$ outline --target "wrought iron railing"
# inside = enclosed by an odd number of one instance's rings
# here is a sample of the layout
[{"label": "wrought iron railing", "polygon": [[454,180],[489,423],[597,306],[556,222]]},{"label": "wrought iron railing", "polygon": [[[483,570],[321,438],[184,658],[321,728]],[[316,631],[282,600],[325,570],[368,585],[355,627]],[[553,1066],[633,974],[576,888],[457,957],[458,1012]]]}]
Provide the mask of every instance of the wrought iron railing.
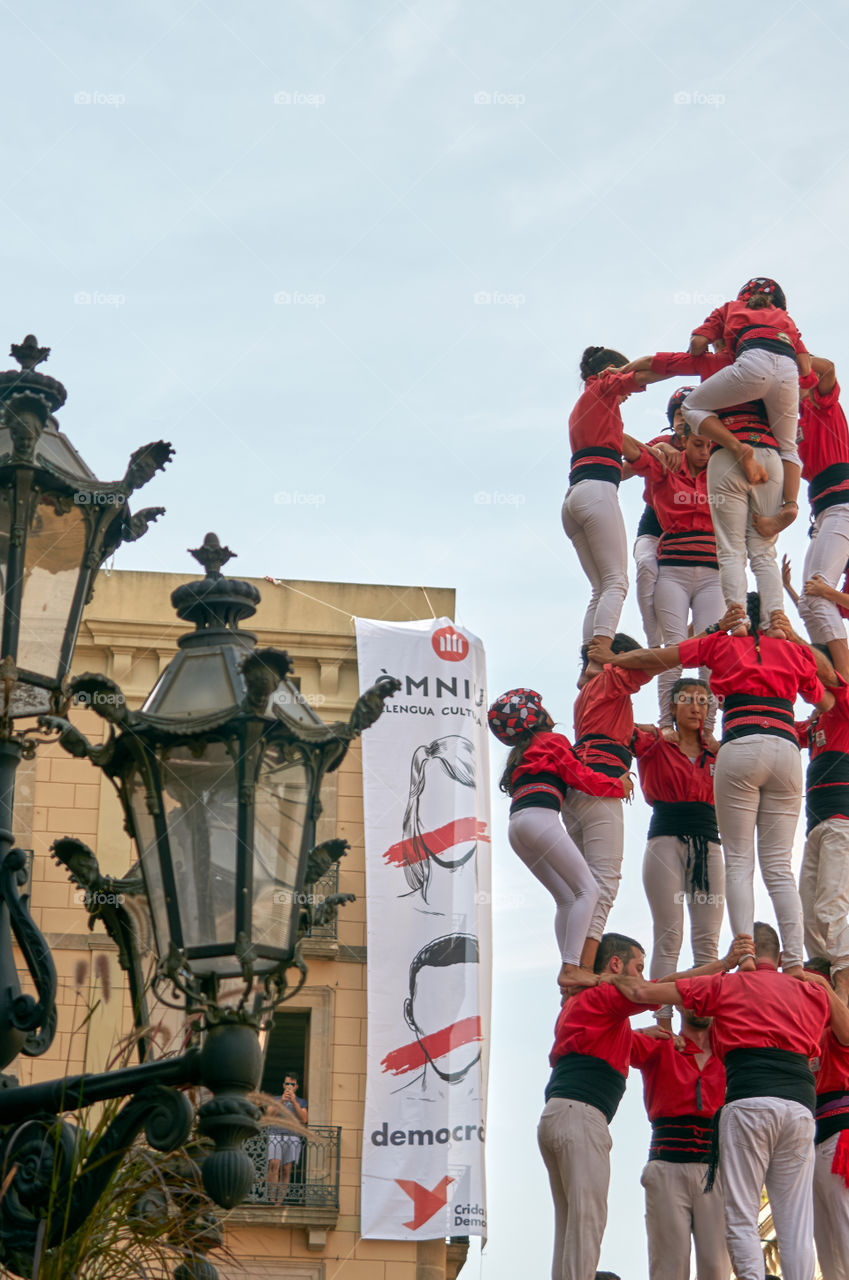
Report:
[{"label": "wrought iron railing", "polygon": [[[246,1141],[243,1147],[254,1163],[255,1181],[244,1203],[256,1205],[299,1206],[338,1209],[340,1168],[340,1126],[308,1126],[308,1135],[300,1139],[300,1147],[292,1164],[291,1175],[286,1187],[280,1182],[270,1182],[268,1176],[269,1152],[269,1129],[264,1127],[259,1135]],[[295,1153],[287,1137],[283,1152],[284,1156]]]},{"label": "wrought iron railing", "polygon": [[[309,891],[312,896],[313,903],[318,906],[329,896],[338,892],[339,871],[338,864],[332,864],[329,870],[319,879],[309,886]],[[337,921],[335,914],[333,919],[324,924],[317,924],[308,929],[303,936],[307,938],[337,940]]]}]

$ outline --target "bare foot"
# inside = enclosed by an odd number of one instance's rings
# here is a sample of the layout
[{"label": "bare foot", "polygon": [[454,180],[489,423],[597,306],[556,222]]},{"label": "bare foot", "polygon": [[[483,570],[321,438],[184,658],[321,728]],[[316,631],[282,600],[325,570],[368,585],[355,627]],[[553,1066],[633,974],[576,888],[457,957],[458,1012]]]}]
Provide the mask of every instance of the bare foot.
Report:
[{"label": "bare foot", "polygon": [[748,618],[746,618],[732,628],[729,634],[735,637],[740,637],[747,636],[750,632],[750,624]]},{"label": "bare foot", "polygon": [[738,968],[740,972],[752,972],[756,970],[756,965],[755,956],[750,954],[743,958],[739,963]]},{"label": "bare foot", "polygon": [[755,485],[766,483],[768,479],[768,474],[765,468],[756,461],[753,447],[747,445],[743,447],[740,455],[737,460],[750,484]]},{"label": "bare foot", "polygon": [[765,538],[774,538],[784,529],[790,526],[798,516],[798,504],[794,502],[785,502],[776,515],[772,516],[753,514],[753,524],[760,535]]},{"label": "bare foot", "polygon": [[582,968],[578,965],[563,962],[557,979],[560,989],[564,994],[588,987],[596,986],[598,982],[598,976],[587,969]]},{"label": "bare foot", "polygon": [[804,968],[800,963],[789,967],[783,966],[782,970],[784,974],[788,976],[801,978],[804,972]]}]

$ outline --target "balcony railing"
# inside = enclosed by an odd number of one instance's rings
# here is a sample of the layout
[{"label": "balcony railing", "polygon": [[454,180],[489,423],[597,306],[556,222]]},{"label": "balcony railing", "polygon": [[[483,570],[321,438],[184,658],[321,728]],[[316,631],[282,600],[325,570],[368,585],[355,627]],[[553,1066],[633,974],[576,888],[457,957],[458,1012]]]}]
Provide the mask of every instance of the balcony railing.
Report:
[{"label": "balcony railing", "polygon": [[340,1128],[332,1126],[309,1126],[308,1135],[302,1138],[298,1158],[294,1161],[288,1186],[268,1181],[269,1143],[269,1131],[264,1127],[259,1135],[246,1141],[244,1149],[253,1161],[256,1176],[253,1186],[244,1203],[248,1205],[301,1206],[308,1208],[338,1209],[340,1169]]}]

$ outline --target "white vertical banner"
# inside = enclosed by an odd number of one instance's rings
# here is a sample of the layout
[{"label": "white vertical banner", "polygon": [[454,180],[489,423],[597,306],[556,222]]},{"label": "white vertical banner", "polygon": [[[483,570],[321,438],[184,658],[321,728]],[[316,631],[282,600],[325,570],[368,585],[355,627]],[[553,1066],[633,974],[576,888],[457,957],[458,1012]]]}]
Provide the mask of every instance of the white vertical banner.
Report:
[{"label": "white vertical banner", "polygon": [[361,1229],[362,1237],[403,1240],[486,1234],[484,1154],[491,986],[491,876],[487,706],[484,650],[480,639],[443,618],[405,624],[356,619],[360,689],[365,690],[384,673],[398,677],[402,687],[362,739],[365,829],[368,971],[368,1065],[363,1143]]}]

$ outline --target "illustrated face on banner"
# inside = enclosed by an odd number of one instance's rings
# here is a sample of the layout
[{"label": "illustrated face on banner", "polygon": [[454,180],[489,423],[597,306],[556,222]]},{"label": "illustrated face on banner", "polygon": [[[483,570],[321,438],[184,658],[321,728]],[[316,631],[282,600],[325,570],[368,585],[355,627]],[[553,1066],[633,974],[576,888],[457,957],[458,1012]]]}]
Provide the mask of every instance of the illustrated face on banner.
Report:
[{"label": "illustrated face on banner", "polygon": [[403,1006],[405,1019],[414,1032],[425,1061],[443,1081],[454,1084],[461,1081],[480,1058],[480,1025],[477,990],[479,953],[477,939],[467,934],[456,934],[440,938],[426,945],[412,961],[410,969],[410,995]]},{"label": "illustrated face on banner", "polygon": [[411,762],[409,795],[403,823],[403,840],[399,847],[404,873],[411,891],[420,893],[426,903],[434,866],[450,873],[456,872],[474,858],[477,848],[477,824],[475,818],[475,752],[473,742],[459,735],[449,735],[417,748]]}]

